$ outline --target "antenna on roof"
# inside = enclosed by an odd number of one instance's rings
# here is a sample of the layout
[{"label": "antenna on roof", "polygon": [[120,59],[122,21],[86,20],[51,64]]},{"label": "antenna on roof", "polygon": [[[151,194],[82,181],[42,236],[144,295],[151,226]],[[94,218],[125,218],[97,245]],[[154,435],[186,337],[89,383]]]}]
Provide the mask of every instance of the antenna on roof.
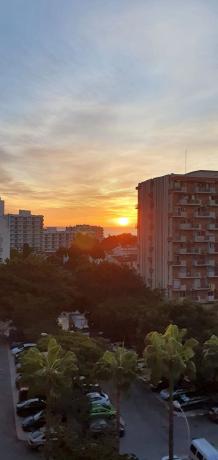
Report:
[{"label": "antenna on roof", "polygon": [[186,148],[185,153],[185,175],[187,172],[187,154],[188,152]]}]

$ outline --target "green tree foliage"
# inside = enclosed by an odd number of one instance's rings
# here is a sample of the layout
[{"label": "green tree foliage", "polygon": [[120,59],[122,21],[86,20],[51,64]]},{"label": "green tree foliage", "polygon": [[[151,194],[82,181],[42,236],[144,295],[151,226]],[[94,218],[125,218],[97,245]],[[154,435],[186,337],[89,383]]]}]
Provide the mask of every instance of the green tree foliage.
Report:
[{"label": "green tree foliage", "polygon": [[129,388],[132,382],[136,379],[137,371],[137,355],[135,352],[126,350],[124,347],[118,347],[113,351],[106,351],[102,357],[96,365],[96,375],[104,380],[108,380],[112,382],[115,389],[116,395],[116,415],[117,437],[119,441],[120,406],[121,393]]},{"label": "green tree foliage", "polygon": [[145,364],[151,371],[151,377],[154,382],[157,383],[164,378],[169,381],[169,452],[169,460],[173,460],[174,456],[174,441],[173,400],[173,394],[175,383],[179,381],[184,376],[194,377],[195,375],[196,368],[193,360],[195,353],[194,349],[196,348],[198,342],[194,339],[191,338],[185,341],[185,337],[187,332],[185,329],[179,329],[176,325],[169,325],[164,333],[152,332],[147,335],[147,340],[148,344],[145,349],[144,354]]},{"label": "green tree foliage", "polygon": [[122,233],[124,234],[109,236],[102,241],[101,244],[101,248],[106,252],[107,252],[118,246],[126,247],[127,246],[136,246],[137,244],[137,238],[136,236],[131,234],[132,233]]},{"label": "green tree foliage", "polygon": [[218,338],[216,335],[212,335],[204,344],[202,353],[203,357],[202,362],[202,372],[205,377],[206,375],[206,380],[210,382],[212,382],[218,384]]},{"label": "green tree foliage", "polygon": [[77,365],[77,359],[75,354],[71,351],[64,352],[61,346],[57,342],[55,338],[50,338],[46,352],[42,352],[37,348],[32,348],[25,353],[22,358],[22,371],[23,379],[31,385],[37,384],[45,393],[47,399],[57,398],[61,388],[65,387],[68,388],[72,385],[72,378],[76,375],[78,370]]}]

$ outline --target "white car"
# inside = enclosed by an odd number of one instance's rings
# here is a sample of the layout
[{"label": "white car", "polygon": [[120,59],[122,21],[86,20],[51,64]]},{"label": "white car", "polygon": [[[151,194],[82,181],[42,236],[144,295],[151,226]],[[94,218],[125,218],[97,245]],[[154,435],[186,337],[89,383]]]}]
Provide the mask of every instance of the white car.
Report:
[{"label": "white car", "polygon": [[86,397],[87,396],[91,403],[98,403],[103,404],[110,405],[110,401],[108,395],[106,393],[100,392],[89,392],[91,393],[87,393]]},{"label": "white car", "polygon": [[[182,458],[177,456],[178,455],[174,455],[173,458],[173,460],[185,460],[183,459]],[[165,456],[160,459],[162,460],[169,460],[169,456]]]},{"label": "white car", "polygon": [[24,344],[17,347],[12,348],[11,351],[12,355],[16,355],[24,351],[29,349],[30,348],[36,347],[38,345],[35,343],[24,343]]},{"label": "white car", "polygon": [[[30,433],[28,437],[28,446],[32,449],[37,450],[41,448],[45,445],[46,441],[46,430],[42,428],[41,430],[37,430]],[[54,431],[51,431],[49,438],[54,442],[58,440],[57,435]]]}]

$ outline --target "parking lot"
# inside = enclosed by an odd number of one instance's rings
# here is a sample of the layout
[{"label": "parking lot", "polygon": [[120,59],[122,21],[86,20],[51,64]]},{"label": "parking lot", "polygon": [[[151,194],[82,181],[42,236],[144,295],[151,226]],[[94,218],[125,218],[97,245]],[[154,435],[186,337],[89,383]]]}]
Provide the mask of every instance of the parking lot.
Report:
[{"label": "parking lot", "polygon": [[[167,404],[162,401],[158,393],[153,393],[143,382],[139,382],[134,385],[129,393],[123,398],[121,412],[126,424],[126,434],[121,440],[121,453],[133,453],[137,455],[140,460],[160,460],[162,456],[167,454],[168,436],[168,419]],[[28,450],[25,442],[17,439],[25,439],[26,437],[21,427],[21,419],[15,415],[15,408],[17,397],[17,393],[15,387],[15,374],[13,358],[5,345],[1,345],[0,350],[0,360],[1,364],[0,373],[0,395],[2,407],[0,418],[0,440],[4,456],[4,460],[29,460],[40,458],[39,454]],[[186,412],[189,422],[191,433],[191,437],[204,437],[213,444],[218,445],[218,425],[211,422],[206,415],[198,415],[199,411]],[[175,453],[182,456],[187,455],[189,447],[189,441],[185,419],[179,414],[174,416],[175,424]],[[109,390],[112,400],[114,400],[113,392]]]},{"label": "parking lot", "polygon": [[[143,384],[139,383],[132,388],[131,393],[124,398],[122,404],[122,414],[126,423],[126,435],[121,441],[121,451],[136,454],[140,460],[160,460],[162,456],[167,454],[168,432],[168,415],[165,404],[160,399],[157,393],[153,393]],[[195,415],[193,411],[187,414],[192,438],[197,438],[204,437],[210,442],[218,447],[218,425],[210,421],[206,415]],[[188,452],[189,445],[189,441],[186,424],[184,419],[181,415],[174,417],[175,425],[175,453],[185,456]]]}]

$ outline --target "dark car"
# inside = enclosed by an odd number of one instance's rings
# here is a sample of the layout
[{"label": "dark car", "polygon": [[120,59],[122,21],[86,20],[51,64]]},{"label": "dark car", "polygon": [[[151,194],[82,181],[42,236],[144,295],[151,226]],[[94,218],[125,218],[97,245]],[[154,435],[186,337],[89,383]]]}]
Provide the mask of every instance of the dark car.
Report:
[{"label": "dark car", "polygon": [[23,421],[22,426],[23,430],[26,431],[34,431],[44,426],[46,422],[45,410],[42,410],[34,415],[26,417]]},{"label": "dark car", "polygon": [[46,405],[46,403],[43,399],[37,398],[33,398],[22,402],[17,403],[16,409],[17,415],[25,417],[26,416],[35,414],[39,411],[45,409]]},{"label": "dark car", "polygon": [[212,401],[209,397],[201,395],[193,397],[188,397],[188,396],[184,394],[185,395],[180,395],[176,400],[175,399],[173,404],[174,406],[174,410],[178,411],[182,409],[184,411],[189,411],[201,409],[204,410],[208,409],[208,407],[210,407],[212,403]]},{"label": "dark car", "polygon": [[218,407],[212,407],[209,412],[208,415],[209,419],[215,423],[218,423]]}]

